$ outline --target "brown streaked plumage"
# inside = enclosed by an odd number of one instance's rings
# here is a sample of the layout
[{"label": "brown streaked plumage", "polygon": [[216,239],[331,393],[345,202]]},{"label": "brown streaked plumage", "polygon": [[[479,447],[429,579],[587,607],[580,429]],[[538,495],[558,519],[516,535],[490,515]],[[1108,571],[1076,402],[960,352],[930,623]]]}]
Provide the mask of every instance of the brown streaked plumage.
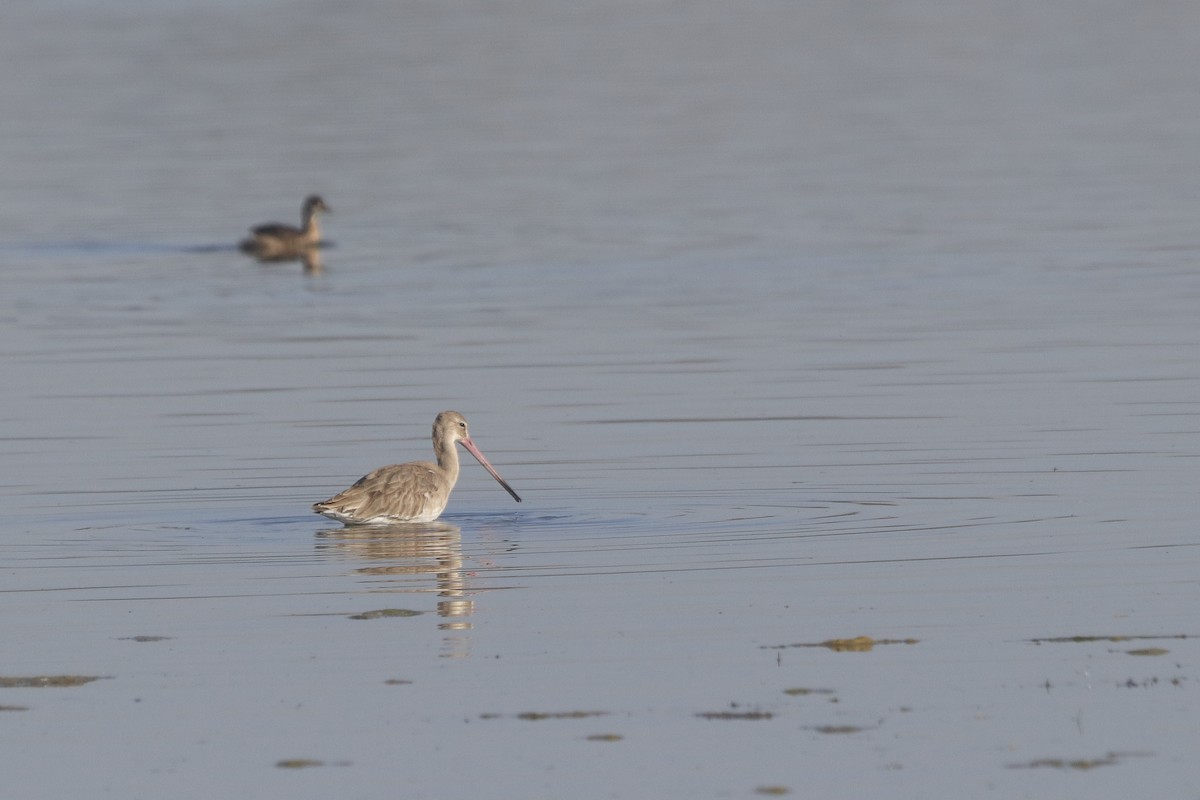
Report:
[{"label": "brown streaked plumage", "polygon": [[271,223],[251,228],[251,237],[242,241],[239,246],[242,251],[265,261],[293,259],[299,257],[320,245],[321,235],[317,219],[318,214],[322,212],[331,213],[330,209],[319,195],[311,195],[305,199],[302,209],[303,226],[299,228],[279,223]]},{"label": "brown streaked plumage", "polygon": [[313,505],[314,512],[348,524],[383,524],[403,522],[430,522],[441,514],[457,481],[460,469],[456,443],[460,442],[518,503],[522,500],[489,463],[470,438],[466,419],[457,411],[442,411],[435,420],[433,427],[433,442],[437,463],[421,461],[381,467],[364,476],[351,486],[328,500]]}]

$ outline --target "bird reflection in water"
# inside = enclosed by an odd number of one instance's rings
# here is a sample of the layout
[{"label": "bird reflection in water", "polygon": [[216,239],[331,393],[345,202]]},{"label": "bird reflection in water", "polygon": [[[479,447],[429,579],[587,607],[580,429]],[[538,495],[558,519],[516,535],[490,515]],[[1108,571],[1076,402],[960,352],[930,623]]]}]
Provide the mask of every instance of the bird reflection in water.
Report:
[{"label": "bird reflection in water", "polygon": [[468,638],[462,634],[473,629],[469,619],[474,610],[474,602],[468,596],[468,585],[459,526],[436,521],[429,523],[412,523],[387,526],[360,526],[342,527],[317,532],[318,548],[366,561],[387,562],[354,568],[354,574],[362,577],[372,592],[391,593],[434,593],[438,596],[437,613],[441,619],[438,628],[449,633],[442,656],[449,658],[463,658],[470,655]]},{"label": "bird reflection in water", "polygon": [[274,264],[300,262],[304,268],[304,275],[321,275],[324,269],[321,253],[318,248],[310,248],[293,254],[278,256],[255,256],[256,260],[263,264]]}]

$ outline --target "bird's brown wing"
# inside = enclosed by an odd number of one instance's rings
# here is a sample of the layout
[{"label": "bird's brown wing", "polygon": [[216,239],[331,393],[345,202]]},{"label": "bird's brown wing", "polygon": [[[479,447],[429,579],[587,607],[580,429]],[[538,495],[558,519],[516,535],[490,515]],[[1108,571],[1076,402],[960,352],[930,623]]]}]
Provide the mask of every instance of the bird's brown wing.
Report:
[{"label": "bird's brown wing", "polygon": [[344,521],[360,522],[388,519],[399,521],[428,521],[437,517],[445,507],[449,494],[443,475],[434,464],[427,462],[415,462],[381,467],[364,476],[350,487],[326,501],[313,505],[314,511]]},{"label": "bird's brown wing", "polygon": [[268,223],[251,228],[250,232],[256,236],[284,237],[300,235],[301,231],[293,226],[280,223]]}]

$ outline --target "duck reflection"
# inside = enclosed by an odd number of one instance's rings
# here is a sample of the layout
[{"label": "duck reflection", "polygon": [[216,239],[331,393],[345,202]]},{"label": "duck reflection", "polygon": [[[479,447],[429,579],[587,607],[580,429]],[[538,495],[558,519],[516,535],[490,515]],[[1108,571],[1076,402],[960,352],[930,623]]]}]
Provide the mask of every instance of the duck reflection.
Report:
[{"label": "duck reflection", "polygon": [[[382,526],[349,526],[317,532],[318,549],[327,549],[362,560],[385,562],[356,568],[354,574],[363,577],[375,592],[417,593],[434,592],[438,595],[437,613],[442,619],[438,629],[449,632],[466,632],[472,628],[469,618],[474,611],[474,602],[468,596],[467,572],[464,566],[460,528],[447,522]],[[447,638],[447,649],[443,657],[465,657],[470,654],[466,637]]]},{"label": "duck reflection", "polygon": [[302,263],[305,275],[319,275],[323,273],[323,262],[320,249],[316,247],[311,247],[291,254],[268,256],[252,254],[260,264],[274,264],[298,262]]}]

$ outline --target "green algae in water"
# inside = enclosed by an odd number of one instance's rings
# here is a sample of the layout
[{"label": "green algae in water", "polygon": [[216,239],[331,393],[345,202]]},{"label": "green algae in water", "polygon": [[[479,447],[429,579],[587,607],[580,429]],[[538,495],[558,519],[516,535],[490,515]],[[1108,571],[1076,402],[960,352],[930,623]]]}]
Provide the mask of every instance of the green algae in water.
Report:
[{"label": "green algae in water", "polygon": [[718,720],[767,720],[772,719],[774,715],[770,712],[760,711],[723,711],[719,712],[698,712],[695,716],[703,719]]},{"label": "green algae in water", "polygon": [[288,759],[282,760],[276,763],[276,767],[284,769],[298,769],[324,766],[324,762],[319,760],[311,759]]},{"label": "green algae in water", "polygon": [[838,734],[849,734],[858,733],[867,730],[867,728],[853,725],[823,725],[810,728],[818,733],[835,735]]},{"label": "green algae in water", "polygon": [[580,719],[605,716],[610,712],[600,711],[581,711],[545,712],[539,712],[531,711],[510,715],[495,713],[482,713],[479,718],[487,720],[499,719],[511,716],[517,719],[529,721],[540,721],[550,719]]},{"label": "green algae in water", "polygon": [[593,734],[586,737],[587,741],[593,741],[614,742],[621,741],[625,738],[619,734],[607,733],[605,734]]},{"label": "green algae in water", "polygon": [[819,689],[800,687],[793,687],[783,690],[784,694],[791,696],[826,695],[832,695],[836,692],[831,689]]},{"label": "green algae in water", "polygon": [[408,609],[403,609],[389,608],[385,609],[375,610],[349,616],[348,619],[361,620],[371,620],[375,619],[399,617],[403,618],[419,616],[427,612]]},{"label": "green algae in water", "polygon": [[1170,651],[1164,648],[1153,647],[1149,648],[1134,649],[1126,651],[1128,655],[1141,656],[1158,656],[1168,654]]},{"label": "green algae in water", "polygon": [[52,675],[48,676],[14,677],[10,676],[0,676],[0,688],[51,688],[80,686],[104,678],[104,676]]},{"label": "green algae in water", "polygon": [[754,790],[756,794],[772,796],[781,796],[791,793],[791,788],[781,785],[757,786]]},{"label": "green algae in water", "polygon": [[1152,640],[1173,639],[1178,640],[1195,638],[1195,635],[1183,634],[1168,634],[1164,635],[1080,635],[1059,637],[1033,638],[1026,641],[1036,644],[1108,642],[1122,642]]},{"label": "green algae in water", "polygon": [[912,645],[919,643],[918,639],[911,638],[903,639],[875,639],[869,636],[859,636],[855,637],[831,639],[819,642],[804,642],[779,645],[764,645],[761,649],[816,648],[826,648],[835,652],[870,652],[875,646],[901,644]]},{"label": "green algae in water", "polygon": [[523,712],[516,715],[518,719],[533,721],[538,721],[548,719],[577,719],[604,716],[609,712],[595,711],[569,711],[567,712]]},{"label": "green algae in water", "polygon": [[1102,757],[1089,759],[1042,758],[1023,763],[1017,763],[1006,765],[1011,769],[1030,769],[1041,768],[1068,769],[1084,771],[1106,766],[1114,765],[1127,758],[1152,755],[1147,753],[1132,752],[1128,753],[1110,752]]}]

